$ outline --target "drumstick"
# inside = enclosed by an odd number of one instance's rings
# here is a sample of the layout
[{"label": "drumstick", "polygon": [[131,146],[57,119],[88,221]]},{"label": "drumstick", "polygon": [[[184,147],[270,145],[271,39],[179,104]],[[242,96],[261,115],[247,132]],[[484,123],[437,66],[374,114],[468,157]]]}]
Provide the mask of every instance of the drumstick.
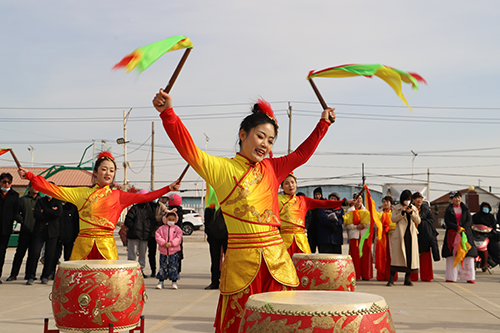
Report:
[{"label": "drumstick", "polygon": [[356,199],[360,196],[362,195],[365,190],[364,186],[363,189],[356,195],[354,199]]},{"label": "drumstick", "polygon": [[178,180],[179,182],[182,181],[182,180],[190,166],[188,163],[187,165],[181,174]]},{"label": "drumstick", "polygon": [[[309,81],[320,103],[324,110],[328,109],[328,105],[327,105],[318,89],[313,81],[312,77],[311,79],[310,77]],[[329,117],[330,122],[333,123],[336,121],[331,117]]]},{"label": "drumstick", "polygon": [[21,165],[19,161],[14,153],[12,149],[11,148],[10,152],[18,168],[21,168]]},{"label": "drumstick", "polygon": [[[186,49],[180,61],[170,79],[168,84],[164,90],[167,94],[169,93],[179,74],[188,56],[192,49],[193,48],[186,48]],[[181,178],[182,180],[182,175]]]}]

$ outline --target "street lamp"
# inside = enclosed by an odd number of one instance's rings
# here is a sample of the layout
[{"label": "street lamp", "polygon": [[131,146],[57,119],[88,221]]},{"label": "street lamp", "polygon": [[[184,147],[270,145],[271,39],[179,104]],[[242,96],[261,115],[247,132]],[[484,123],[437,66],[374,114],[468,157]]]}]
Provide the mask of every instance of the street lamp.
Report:
[{"label": "street lamp", "polygon": [[28,149],[29,152],[30,150],[31,156],[31,167],[33,167],[34,156],[34,152],[35,148],[33,146],[29,145],[30,148],[26,148]]}]

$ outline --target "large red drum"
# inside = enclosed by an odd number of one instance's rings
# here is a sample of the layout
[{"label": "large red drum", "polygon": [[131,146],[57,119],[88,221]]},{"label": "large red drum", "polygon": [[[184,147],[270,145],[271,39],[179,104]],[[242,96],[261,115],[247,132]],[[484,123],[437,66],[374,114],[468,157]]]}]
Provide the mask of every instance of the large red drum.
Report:
[{"label": "large red drum", "polygon": [[80,261],[67,261],[60,264],[56,274],[51,295],[53,312],[57,327],[63,332],[83,332],[87,333],[108,331],[109,323],[113,323],[115,331],[125,331],[135,328],[138,324],[147,296],[145,292],[144,279],[138,262],[122,260],[84,260]]},{"label": "large red drum", "polygon": [[349,293],[338,291],[283,291],[258,294],[251,295],[246,303],[240,326],[239,332],[253,333],[272,332],[288,332],[327,333],[354,332],[358,333],[369,332],[395,332],[395,329],[389,307],[383,297],[371,294],[353,292]]},{"label": "large red drum", "polygon": [[324,290],[347,291],[354,291],[356,284],[356,277],[354,265],[350,255],[328,254],[327,253],[313,254],[295,253],[292,258],[295,266],[300,283],[296,290]]}]

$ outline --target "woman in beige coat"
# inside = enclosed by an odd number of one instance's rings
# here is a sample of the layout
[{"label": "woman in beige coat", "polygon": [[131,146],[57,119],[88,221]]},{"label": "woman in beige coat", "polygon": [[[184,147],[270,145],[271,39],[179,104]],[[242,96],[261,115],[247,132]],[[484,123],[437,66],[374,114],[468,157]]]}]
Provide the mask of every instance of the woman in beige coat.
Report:
[{"label": "woman in beige coat", "polygon": [[419,265],[418,234],[417,226],[420,222],[420,217],[417,208],[411,203],[412,193],[408,190],[404,190],[401,194],[400,199],[400,203],[393,208],[391,220],[396,223],[396,227],[394,231],[390,236],[391,268],[391,272],[390,279],[386,286],[394,286],[394,277],[396,272],[405,272],[405,280],[404,285],[412,286],[410,279],[410,274],[418,271]]}]

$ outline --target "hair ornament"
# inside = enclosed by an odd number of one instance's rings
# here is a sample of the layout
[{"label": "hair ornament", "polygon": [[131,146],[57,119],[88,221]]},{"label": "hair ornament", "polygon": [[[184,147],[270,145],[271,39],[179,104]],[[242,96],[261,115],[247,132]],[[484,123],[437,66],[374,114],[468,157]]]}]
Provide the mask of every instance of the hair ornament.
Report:
[{"label": "hair ornament", "polygon": [[274,113],[272,109],[270,104],[266,101],[262,99],[259,99],[257,103],[262,113],[263,113],[269,117],[275,124],[278,129],[279,127],[278,123],[274,115]]},{"label": "hair ornament", "polygon": [[97,156],[97,160],[102,159],[106,159],[114,163],[115,163],[114,157],[112,155],[109,151],[103,151]]}]

